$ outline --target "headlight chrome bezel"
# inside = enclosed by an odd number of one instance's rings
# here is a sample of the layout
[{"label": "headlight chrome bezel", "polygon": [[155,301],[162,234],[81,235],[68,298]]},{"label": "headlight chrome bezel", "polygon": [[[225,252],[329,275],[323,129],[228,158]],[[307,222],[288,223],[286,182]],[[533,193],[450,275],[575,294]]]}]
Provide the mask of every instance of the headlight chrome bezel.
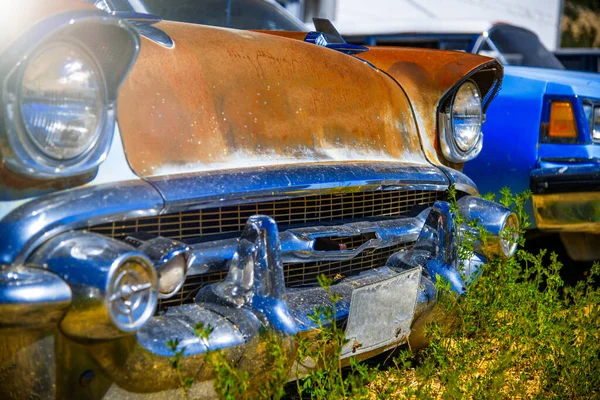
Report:
[{"label": "headlight chrome bezel", "polygon": [[477,84],[471,80],[466,80],[459,85],[454,91],[450,100],[438,113],[438,123],[439,135],[442,153],[448,161],[456,163],[463,163],[471,160],[477,157],[481,151],[483,146],[483,133],[481,127],[477,138],[471,148],[466,151],[462,150],[457,143],[454,126],[454,105],[457,94],[462,87],[467,84],[473,85],[478,93],[481,105],[481,126],[485,120],[485,115],[483,112],[483,99],[479,88]]},{"label": "headlight chrome bezel", "polygon": [[[62,179],[64,183],[90,181],[95,175],[100,164],[106,160],[115,133],[118,91],[136,61],[140,47],[139,33],[131,23],[118,16],[108,16],[105,12],[94,9],[80,9],[55,14],[34,25],[14,39],[3,51],[0,60],[0,86],[2,103],[0,123],[4,126],[0,130],[0,154],[7,173],[30,179],[25,186],[33,186],[36,182]],[[19,134],[25,134],[21,119],[18,91],[19,78],[32,56],[40,49],[56,41],[66,41],[73,42],[94,59],[103,76],[106,93],[105,115],[98,141],[78,158],[75,153],[69,154],[70,160],[56,163],[40,157],[39,153],[21,145],[22,138]],[[111,51],[106,51],[108,46]]]},{"label": "headlight chrome bezel", "polygon": [[[112,141],[115,122],[115,104],[109,99],[107,83],[100,64],[92,52],[87,49],[85,45],[72,38],[59,38],[44,41],[28,54],[27,59],[23,62],[18,64],[8,75],[3,84],[3,96],[6,119],[6,132],[8,141],[13,154],[5,159],[7,164],[14,172],[38,179],[50,179],[80,175],[95,169],[106,158]],[[91,61],[91,67],[96,71],[102,91],[101,95],[104,105],[96,131],[96,137],[90,145],[78,155],[71,158],[63,159],[54,158],[41,149],[27,128],[22,109],[21,90],[25,73],[30,65],[40,54],[55,46],[68,46]]]}]

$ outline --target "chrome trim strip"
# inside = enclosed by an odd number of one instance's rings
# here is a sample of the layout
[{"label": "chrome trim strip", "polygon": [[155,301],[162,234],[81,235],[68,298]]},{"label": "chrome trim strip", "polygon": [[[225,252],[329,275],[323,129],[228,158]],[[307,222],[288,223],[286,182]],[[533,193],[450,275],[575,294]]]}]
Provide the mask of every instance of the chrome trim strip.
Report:
[{"label": "chrome trim strip", "polygon": [[90,225],[123,219],[157,215],[163,207],[163,200],[153,187],[143,181],[124,181],[116,185],[110,184],[79,188],[50,195],[30,201],[11,212],[0,221],[0,235],[3,239],[0,244],[0,263],[13,263],[22,264],[33,250],[44,242],[60,233]]},{"label": "chrome trim strip", "polygon": [[169,49],[174,48],[175,44],[171,36],[161,29],[153,25],[160,22],[164,19],[163,18],[150,14],[146,13],[119,11],[114,11],[109,14],[119,18],[125,19],[135,27],[139,34],[151,41]]},{"label": "chrome trim strip", "polygon": [[[398,218],[381,221],[371,221],[352,223],[334,226],[319,226],[307,228],[291,229],[280,233],[279,238],[281,245],[281,259],[283,263],[302,263],[318,261],[344,261],[353,259],[367,249],[379,249],[412,242],[416,240],[426,218],[429,213],[429,208],[414,218]],[[236,251],[239,240],[235,238],[196,244],[190,247],[190,263],[188,267],[188,277],[218,270],[226,270],[226,261],[231,261]],[[314,250],[315,239],[325,237],[349,237],[362,235],[366,233],[374,233],[377,238],[368,240],[356,249],[325,251]]]},{"label": "chrome trim strip", "polygon": [[141,35],[147,39],[164,47],[168,49],[172,49],[175,47],[175,43],[171,37],[164,31],[155,26],[136,22],[131,22],[135,27],[139,33]]},{"label": "chrome trim strip", "polygon": [[469,177],[460,171],[444,166],[438,166],[447,176],[452,186],[453,183],[457,191],[463,192],[473,196],[478,196],[479,194],[477,186]]},{"label": "chrome trim strip", "polygon": [[163,212],[184,211],[202,207],[223,206],[253,201],[257,197],[262,201],[299,196],[336,192],[373,190],[378,188],[389,189],[402,187],[407,190],[446,190],[449,184],[447,176],[437,168],[430,165],[399,163],[370,162],[368,163],[321,163],[252,168],[190,174],[170,175],[148,178],[165,199],[168,207]]}]

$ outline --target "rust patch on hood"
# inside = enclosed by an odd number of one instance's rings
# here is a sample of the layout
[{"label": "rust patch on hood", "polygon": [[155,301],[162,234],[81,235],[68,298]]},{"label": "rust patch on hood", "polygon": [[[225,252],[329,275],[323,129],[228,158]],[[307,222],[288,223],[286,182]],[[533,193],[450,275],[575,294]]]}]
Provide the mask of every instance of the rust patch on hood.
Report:
[{"label": "rust patch on hood", "polygon": [[144,177],[176,173],[292,163],[339,161],[401,161],[426,163],[408,98],[394,80],[357,59],[332,50],[298,41],[254,32],[233,30],[165,21],[155,25],[174,38],[175,48],[168,49],[143,38],[140,55],[130,75],[122,87],[119,95],[118,118],[128,161],[136,173]]},{"label": "rust patch on hood", "polygon": [[491,58],[462,52],[406,48],[372,48],[368,51],[357,56],[371,63],[391,76],[403,87],[412,102],[424,149],[428,159],[432,162],[438,164],[444,164],[460,170],[463,164],[450,164],[442,155],[438,141],[437,128],[437,107],[441,97],[457,84],[462,79],[466,77],[474,71],[486,67],[503,69],[495,60]]}]

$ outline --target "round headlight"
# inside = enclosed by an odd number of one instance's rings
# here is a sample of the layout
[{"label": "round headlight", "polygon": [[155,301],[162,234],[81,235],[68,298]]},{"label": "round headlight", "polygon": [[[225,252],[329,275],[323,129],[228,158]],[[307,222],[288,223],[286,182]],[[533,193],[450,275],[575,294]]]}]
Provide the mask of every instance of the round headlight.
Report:
[{"label": "round headlight", "polygon": [[440,137],[441,148],[444,155],[449,161],[457,163],[463,163],[476,157],[481,152],[483,141],[482,128],[483,120],[482,99],[477,85],[471,81],[467,81],[461,85],[455,93],[450,102],[445,102],[444,108],[439,115],[438,125]]},{"label": "round headlight", "polygon": [[98,140],[105,111],[105,87],[102,74],[93,59],[81,49],[68,43],[56,43],[45,47],[31,58],[23,73],[19,97],[21,117],[29,139],[42,154],[52,159],[61,161],[74,159],[86,153]]},{"label": "round headlight", "polygon": [[464,152],[468,152],[472,150],[480,139],[482,123],[483,122],[481,97],[477,86],[471,82],[466,82],[460,87],[455,96],[452,106],[452,123],[454,134],[454,138],[459,149]]}]

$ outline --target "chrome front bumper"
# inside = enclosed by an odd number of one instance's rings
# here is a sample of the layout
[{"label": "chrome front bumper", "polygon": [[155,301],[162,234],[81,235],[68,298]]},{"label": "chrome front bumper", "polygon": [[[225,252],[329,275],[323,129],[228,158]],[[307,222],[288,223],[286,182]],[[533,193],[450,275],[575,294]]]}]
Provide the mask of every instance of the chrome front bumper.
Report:
[{"label": "chrome front bumper", "polygon": [[[260,368],[261,338],[259,333],[266,327],[289,338],[293,335],[308,333],[316,327],[309,317],[317,307],[330,305],[327,294],[318,286],[285,288],[283,262],[303,262],[322,259],[349,259],[367,249],[384,247],[415,241],[411,249],[393,254],[382,267],[337,280],[331,289],[340,296],[336,317],[339,322],[350,316],[352,293],[371,284],[404,276],[408,279],[419,279],[416,300],[405,317],[416,327],[430,316],[436,301],[435,282],[441,278],[447,280],[455,292],[463,295],[467,281],[476,277],[485,258],[482,250],[467,265],[459,265],[454,217],[447,202],[437,201],[434,206],[413,217],[280,232],[275,221],[266,216],[254,216],[249,219],[240,239],[190,245],[189,274],[204,273],[223,261],[229,265],[229,272],[223,281],[203,287],[192,304],[169,308],[164,314],[151,317],[137,332],[115,335],[114,327],[107,327],[108,320],[101,310],[104,280],[92,281],[72,273],[78,270],[92,271],[108,256],[95,253],[77,260],[65,259],[65,254],[77,256],[76,252],[59,251],[67,234],[72,242],[79,234],[84,239],[101,238],[109,249],[111,241],[118,243],[117,250],[110,248],[110,254],[129,254],[142,258],[132,246],[129,250],[122,242],[85,232],[72,232],[55,237],[30,257],[27,267],[11,267],[2,271],[2,279],[13,284],[0,287],[1,323],[6,328],[33,329],[36,321],[47,327],[59,325],[56,335],[85,353],[110,381],[129,392],[158,392],[176,387],[179,381],[170,366],[173,354],[166,341],[178,339],[186,351],[182,363],[183,373],[194,375],[198,381],[211,380],[214,374],[205,359],[206,351],[220,349],[237,368],[256,370]],[[499,233],[511,212],[496,204],[469,195],[459,199],[459,210],[468,217],[478,219],[492,234],[491,241],[500,241]],[[321,236],[352,236],[358,233],[373,233],[372,238],[354,250],[321,251],[314,248],[315,241]],[[420,332],[396,331],[396,340],[388,341],[368,355],[382,352],[420,334]],[[72,313],[81,312],[90,302],[95,305],[85,328],[81,327],[82,318],[72,318]],[[209,340],[199,338],[193,329],[196,324],[213,327]],[[295,345],[291,339],[286,342],[288,356],[292,356]],[[101,263],[100,270],[84,276],[97,276],[109,268]],[[52,282],[51,291],[37,276]],[[94,330],[94,324],[104,321],[101,330]],[[23,307],[29,307],[31,314],[23,314]],[[87,332],[94,332],[94,337],[86,338]],[[19,286],[19,292],[9,289]],[[32,302],[32,292],[38,297]],[[65,264],[76,265],[65,269]]]}]

